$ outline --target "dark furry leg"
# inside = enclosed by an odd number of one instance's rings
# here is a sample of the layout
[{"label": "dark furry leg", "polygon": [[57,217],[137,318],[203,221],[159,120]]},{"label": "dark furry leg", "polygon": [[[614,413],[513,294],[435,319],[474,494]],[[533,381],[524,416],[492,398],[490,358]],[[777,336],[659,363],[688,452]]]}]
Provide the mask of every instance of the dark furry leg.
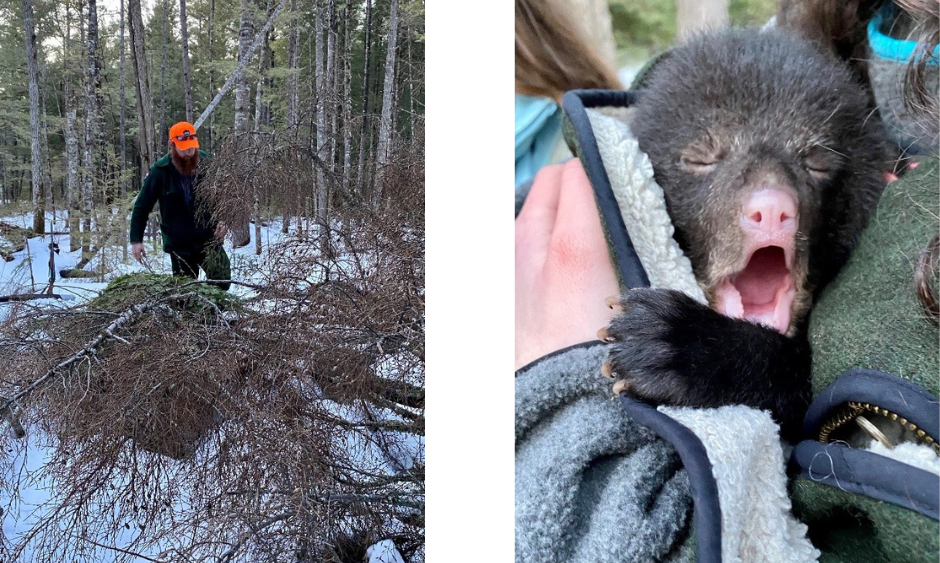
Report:
[{"label": "dark furry leg", "polygon": [[[811,352],[804,333],[791,338],[767,328],[719,314],[678,291],[635,288],[621,297],[622,312],[601,335],[612,344],[606,370],[613,378],[626,380],[625,390],[635,397],[657,404],[704,407],[740,404],[768,410],[781,426],[782,437],[792,441],[798,439],[803,417],[811,397]],[[617,390],[625,388],[622,382]]]}]

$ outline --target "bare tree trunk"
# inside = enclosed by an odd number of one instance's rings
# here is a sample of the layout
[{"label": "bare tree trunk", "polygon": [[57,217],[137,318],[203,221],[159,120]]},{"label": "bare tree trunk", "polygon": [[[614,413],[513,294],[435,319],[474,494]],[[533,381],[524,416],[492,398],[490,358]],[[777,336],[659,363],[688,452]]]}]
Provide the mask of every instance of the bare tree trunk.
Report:
[{"label": "bare tree trunk", "polygon": [[371,0],[366,0],[366,13],[364,57],[363,102],[362,117],[359,146],[359,153],[357,178],[360,185],[360,189],[365,193],[369,192],[365,176],[365,158],[367,149],[368,129],[369,88],[370,68],[371,19]]},{"label": "bare tree trunk", "polygon": [[407,48],[408,54],[406,63],[409,106],[408,117],[409,115],[409,126],[408,130],[409,134],[409,141],[414,140],[415,121],[416,117],[414,97],[414,68],[411,49],[411,36],[409,28],[409,33],[406,33],[406,39],[408,42]]},{"label": "bare tree trunk", "polygon": [[392,120],[395,77],[395,63],[397,44],[398,0],[391,0],[388,41],[384,81],[383,104],[381,118],[377,151],[375,190],[374,204],[376,208],[381,206],[385,168],[389,159],[392,136]]},{"label": "bare tree trunk", "polygon": [[258,133],[260,132],[263,119],[263,110],[262,103],[264,84],[264,80],[263,78],[265,53],[263,49],[259,56],[259,74],[255,88],[255,108],[253,132]]},{"label": "bare tree trunk", "polygon": [[[234,135],[239,136],[246,134],[249,130],[250,108],[250,88],[249,77],[242,71],[236,80],[235,91],[235,98]],[[240,61],[244,60],[249,50],[254,33],[254,25],[249,0],[241,0],[242,4],[241,11],[241,20],[239,34],[239,46],[238,57]]]},{"label": "bare tree trunk", "polygon": [[[255,115],[254,132],[257,133],[261,131],[261,126],[266,123],[265,114],[265,109],[263,101],[264,86],[265,78],[267,72],[269,48],[269,32],[263,30],[263,44],[258,58],[259,66],[258,77],[256,85],[255,108]],[[270,12],[270,0],[267,0],[266,12]]]},{"label": "bare tree trunk", "polygon": [[[240,72],[236,80],[235,91],[235,97],[234,134],[236,141],[247,140],[250,123],[250,85],[249,78],[246,73]],[[254,24],[251,8],[248,0],[241,0],[241,20],[239,32],[239,61],[246,62],[254,33]],[[231,226],[234,247],[246,246],[250,241],[250,226],[247,219]]]},{"label": "bare tree trunk", "polygon": [[[315,51],[316,107],[317,117],[316,154],[319,162],[315,162],[317,187],[316,198],[316,221],[320,226],[323,243],[328,242],[327,228],[327,197],[328,193],[323,168],[323,162],[326,157],[327,137],[326,101],[328,80],[324,73],[324,36],[325,30],[323,8],[323,0],[317,0],[316,6],[315,27],[316,38]],[[321,251],[325,251],[327,246],[321,246]]]},{"label": "bare tree trunk", "polygon": [[[215,4],[215,0],[211,0],[210,4],[209,23],[209,34],[208,41],[210,70],[209,71],[209,91],[214,93],[215,89],[214,85],[215,73],[212,63],[214,62],[214,52],[213,45]],[[215,122],[213,114],[210,120],[209,131],[209,148],[211,151],[214,141],[214,129]]]},{"label": "bare tree trunk", "polygon": [[16,200],[20,198],[22,193],[25,175],[25,171],[27,168],[27,159],[24,155],[22,163],[22,166],[18,167],[20,172],[19,173],[15,183],[16,184],[16,188],[12,199]]},{"label": "bare tree trunk", "polygon": [[136,77],[136,92],[138,119],[138,131],[141,156],[141,176],[145,175],[151,166],[157,159],[155,148],[154,134],[153,105],[148,76],[146,54],[144,42],[144,27],[142,21],[140,0],[128,0],[130,38],[133,46],[133,64]]},{"label": "bare tree trunk", "polygon": [[291,8],[292,16],[290,22],[288,53],[288,62],[287,105],[286,127],[288,135],[291,139],[296,136],[299,123],[299,91],[298,87],[299,59],[299,40],[298,21],[296,16],[297,0],[291,0]]},{"label": "bare tree trunk", "polygon": [[336,41],[336,28],[337,22],[335,0],[329,0],[327,35],[326,74],[329,85],[327,89],[328,93],[325,101],[329,104],[329,128],[326,133],[330,146],[328,160],[331,172],[335,171],[337,139],[336,131],[337,127],[337,106],[336,102],[338,90],[338,73]]},{"label": "bare tree trunk", "polygon": [[[42,159],[43,193],[45,204],[42,206],[49,209],[52,213],[52,219],[53,223],[50,227],[53,232],[55,229],[55,192],[52,174],[53,166],[51,160],[51,151],[49,147],[49,129],[48,114],[46,104],[49,91],[44,85],[48,84],[45,73],[46,67],[43,65],[39,67],[39,83],[43,85],[40,93],[41,103],[41,116],[40,123],[41,129],[40,142]],[[53,98],[58,102],[58,97]],[[61,114],[61,110],[57,113]]]},{"label": "bare tree trunk", "polygon": [[325,106],[323,99],[325,95],[324,56],[324,42],[323,0],[316,0],[315,10],[315,24],[314,28],[315,40],[314,61],[316,106],[317,136],[317,155],[322,158],[320,151],[321,145],[320,140],[322,135],[326,133],[325,118]]},{"label": "bare tree trunk", "polygon": [[[63,130],[65,146],[65,164],[66,168],[65,187],[65,198],[68,211],[68,230],[70,234],[70,253],[80,249],[80,213],[79,192],[80,186],[79,159],[79,150],[77,132],[77,110],[72,81],[74,76],[73,65],[67,63],[64,75],[64,87],[65,121]],[[66,2],[66,21],[65,36],[63,41],[65,57],[70,57],[72,52],[71,33],[71,7],[69,2]]]},{"label": "bare tree trunk", "polygon": [[[255,117],[254,132],[259,133],[265,120],[265,111],[263,100],[264,83],[267,67],[267,58],[269,50],[269,32],[262,31],[264,38],[262,48],[258,58],[259,60],[259,69],[256,87]],[[255,220],[255,254],[260,255],[262,251],[261,235],[262,227],[262,220],[260,214],[260,202],[257,192],[254,196],[254,203],[253,212]],[[270,11],[270,0],[267,1],[266,11]]]},{"label": "bare tree trunk", "polygon": [[255,254],[259,256],[262,252],[261,232],[262,234],[262,222],[260,214],[260,204],[259,197],[255,194],[254,203],[255,229]]},{"label": "bare tree trunk", "polygon": [[34,20],[31,0],[23,0],[25,35],[25,45],[27,57],[29,106],[31,135],[31,170],[33,217],[33,230],[38,234],[44,234],[45,218],[45,192],[42,171],[42,154],[40,142],[40,119],[37,51]]},{"label": "bare tree trunk", "polygon": [[351,55],[352,17],[351,2],[347,2],[345,9],[344,22],[343,76],[343,98],[342,102],[343,112],[343,189],[347,194],[349,190],[349,181],[351,173],[351,147],[352,143],[351,116],[351,74],[350,63]]},{"label": "bare tree trunk", "polygon": [[77,120],[77,108],[72,107],[73,101],[67,99],[66,120],[64,132],[66,151],[66,194],[68,210],[68,219],[70,236],[70,252],[77,250],[81,244],[79,220],[80,216],[79,189],[79,148],[76,130]]},{"label": "bare tree trunk", "polygon": [[123,177],[123,173],[127,166],[126,153],[126,96],[125,37],[124,0],[120,0],[120,59],[119,64],[120,84],[119,88],[120,106],[120,113],[119,117],[120,129],[120,169],[122,173],[122,179],[120,185],[120,195],[123,196],[127,190],[127,184]]},{"label": "bare tree trunk", "polygon": [[167,0],[162,0],[163,24],[162,47],[161,70],[161,94],[160,117],[159,127],[157,133],[160,145],[162,146],[165,139],[164,135],[168,135],[167,131],[169,127],[166,121],[166,86],[167,54],[168,28]]},{"label": "bare tree trunk", "polygon": [[698,31],[729,26],[729,0],[677,0],[677,25],[678,31],[677,38],[681,40],[686,38]]},{"label": "bare tree trunk", "polygon": [[96,162],[98,123],[96,118],[98,113],[97,93],[100,80],[97,63],[98,33],[96,0],[88,0],[87,43],[87,87],[85,99],[85,142],[83,159],[84,176],[81,198],[83,227],[82,248],[83,254],[88,253],[90,249],[91,215],[93,208],[95,174],[101,164]]},{"label": "bare tree trunk", "polygon": [[[5,204],[9,202],[7,186],[7,173],[4,156],[0,152],[0,202]],[[4,145],[0,142],[0,146]]]},{"label": "bare tree trunk", "polygon": [[[118,196],[123,197],[127,191],[127,184],[124,174],[127,166],[126,157],[126,136],[125,132],[126,120],[125,62],[125,32],[124,9],[124,0],[119,0],[120,7],[119,21],[120,29],[119,33],[120,51],[119,69],[120,79],[119,93],[120,103],[119,117],[120,129],[120,163],[118,168],[120,180],[118,190]],[[128,258],[128,247],[127,240],[129,236],[127,222],[122,220],[120,238],[122,250],[122,262],[126,262]]]},{"label": "bare tree trunk", "polygon": [[[299,89],[298,85],[299,63],[299,40],[298,21],[296,13],[297,7],[297,0],[291,0],[291,17],[289,25],[288,58],[287,64],[288,68],[287,91],[286,131],[289,139],[296,140],[299,124]],[[281,232],[286,234],[288,232],[291,218],[292,205],[287,205],[283,210],[283,216]]]},{"label": "bare tree trunk", "polygon": [[[374,198],[374,190],[375,180],[377,176],[376,159],[376,147],[380,124],[381,124],[381,110],[379,107],[379,119],[371,119],[369,125],[369,159],[366,164],[367,169],[366,174],[369,179],[369,186],[372,191],[369,193],[370,198]],[[381,80],[375,79],[372,84],[371,100],[381,100],[384,86]],[[377,59],[374,63],[373,75],[377,75],[378,71],[377,67],[381,65]],[[373,109],[373,113],[377,110]]]},{"label": "bare tree trunk", "polygon": [[180,25],[182,49],[182,67],[183,73],[186,108],[185,121],[192,123],[193,115],[193,108],[192,93],[190,75],[190,64],[188,46],[189,37],[188,35],[186,9],[186,0],[180,0]]}]

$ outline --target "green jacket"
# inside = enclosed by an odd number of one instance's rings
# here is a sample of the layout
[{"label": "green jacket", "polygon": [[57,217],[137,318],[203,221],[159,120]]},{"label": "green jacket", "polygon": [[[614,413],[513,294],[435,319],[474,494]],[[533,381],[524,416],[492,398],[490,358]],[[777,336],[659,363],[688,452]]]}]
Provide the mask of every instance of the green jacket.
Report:
[{"label": "green jacket", "polygon": [[[846,266],[822,294],[811,315],[810,336],[813,353],[813,385],[815,395],[849,369],[864,368],[887,372],[919,385],[934,396],[940,393],[940,334],[923,309],[915,292],[914,275],[921,253],[940,228],[940,198],[937,193],[940,171],[936,157],[919,157],[920,166],[887,187],[870,222]],[[937,521],[911,510],[886,502],[802,479],[793,484],[792,497],[794,508],[809,527],[814,544],[824,552],[819,563],[875,562],[936,563],[940,554],[940,528]],[[856,478],[848,470],[840,475],[844,479]]]},{"label": "green jacket", "polygon": [[[152,166],[135,201],[131,217],[130,236],[130,243],[142,242],[147,219],[156,203],[160,203],[161,229],[164,251],[199,252],[213,239],[218,221],[214,219],[208,210],[199,210],[198,194],[203,175],[198,171],[194,184],[194,209],[190,209],[185,203],[181,183],[181,176],[172,163],[168,152]],[[208,160],[208,154],[200,150],[200,160]]]},{"label": "green jacket", "polygon": [[914,276],[921,253],[940,228],[940,198],[938,194],[940,167],[936,158],[919,157],[920,166],[904,175],[901,180],[888,185],[879,202],[877,210],[844,269],[822,294],[811,315],[810,336],[813,352],[813,387],[816,394],[848,369],[865,368],[888,372],[917,384],[934,394],[940,394],[940,334],[924,312],[915,292]]}]

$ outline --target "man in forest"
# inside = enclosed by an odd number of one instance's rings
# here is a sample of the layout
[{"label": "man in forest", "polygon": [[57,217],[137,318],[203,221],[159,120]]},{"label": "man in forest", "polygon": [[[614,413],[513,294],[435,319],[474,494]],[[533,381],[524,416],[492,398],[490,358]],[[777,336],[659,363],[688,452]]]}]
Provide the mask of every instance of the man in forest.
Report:
[{"label": "man in forest", "polygon": [[[196,278],[201,267],[209,280],[230,280],[230,260],[222,246],[222,240],[227,230],[225,224],[214,219],[209,211],[197,206],[196,197],[202,176],[197,170],[200,159],[209,156],[200,150],[194,126],[186,121],[174,124],[169,131],[169,152],[152,166],[135,201],[130,224],[130,241],[134,258],[142,263],[146,254],[142,243],[146,222],[156,202],[160,203],[161,229],[164,251],[170,254],[173,274]],[[221,282],[219,288],[228,291],[230,284]]]}]

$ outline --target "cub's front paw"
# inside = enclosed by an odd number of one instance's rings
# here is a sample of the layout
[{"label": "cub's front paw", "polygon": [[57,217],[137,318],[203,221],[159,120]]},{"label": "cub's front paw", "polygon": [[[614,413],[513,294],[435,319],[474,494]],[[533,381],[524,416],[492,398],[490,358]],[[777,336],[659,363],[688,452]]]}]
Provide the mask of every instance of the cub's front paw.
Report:
[{"label": "cub's front paw", "polygon": [[704,317],[706,324],[710,310],[679,291],[647,288],[637,288],[626,293],[617,301],[607,303],[622,308],[622,313],[615,317],[609,326],[598,331],[598,338],[611,344],[608,359],[602,367],[603,374],[616,380],[614,394],[624,392],[648,402],[681,405],[695,404],[697,395],[694,368],[695,347],[701,345]]}]

